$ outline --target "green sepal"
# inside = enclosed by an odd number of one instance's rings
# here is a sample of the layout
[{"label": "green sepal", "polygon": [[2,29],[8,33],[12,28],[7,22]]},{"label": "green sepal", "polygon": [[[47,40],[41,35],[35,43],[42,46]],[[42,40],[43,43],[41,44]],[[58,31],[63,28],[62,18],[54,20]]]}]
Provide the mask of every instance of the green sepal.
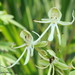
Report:
[{"label": "green sepal", "polygon": [[57,60],[54,64],[55,66],[62,70],[65,70],[69,69],[69,66],[65,64],[58,61]]},{"label": "green sepal", "polygon": [[40,41],[42,42],[38,42],[34,47],[44,47],[49,43],[46,41]]},{"label": "green sepal", "polygon": [[56,57],[57,59],[55,52],[52,50],[47,50],[48,53],[52,56]]},{"label": "green sepal", "polygon": [[38,64],[39,62],[39,65],[46,66],[50,63],[49,62],[44,60],[39,60]]}]

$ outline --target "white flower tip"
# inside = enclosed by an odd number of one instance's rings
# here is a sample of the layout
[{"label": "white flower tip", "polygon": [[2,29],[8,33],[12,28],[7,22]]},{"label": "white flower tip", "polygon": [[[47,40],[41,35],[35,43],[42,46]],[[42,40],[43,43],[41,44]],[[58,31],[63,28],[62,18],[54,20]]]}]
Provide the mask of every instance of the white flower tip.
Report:
[{"label": "white flower tip", "polygon": [[24,65],[27,65],[29,61],[29,58],[28,60],[24,62]]},{"label": "white flower tip", "polygon": [[53,39],[53,37],[49,37],[48,40],[48,41],[52,41]]},{"label": "white flower tip", "polygon": [[27,65],[29,60],[30,59],[26,58],[24,65]]},{"label": "white flower tip", "polygon": [[27,65],[29,60],[29,59],[25,61],[24,65]]},{"label": "white flower tip", "polygon": [[25,62],[24,65],[27,65],[28,62]]},{"label": "white flower tip", "polygon": [[37,20],[32,20],[35,22],[37,22]]},{"label": "white flower tip", "polygon": [[28,48],[27,54],[24,65],[25,65],[29,62],[30,56],[30,49]]},{"label": "white flower tip", "polygon": [[53,40],[53,36],[54,32],[52,31],[53,32],[49,35],[48,40],[48,41],[52,41]]},{"label": "white flower tip", "polygon": [[39,38],[40,36],[37,32],[33,31],[32,32],[38,36]]}]

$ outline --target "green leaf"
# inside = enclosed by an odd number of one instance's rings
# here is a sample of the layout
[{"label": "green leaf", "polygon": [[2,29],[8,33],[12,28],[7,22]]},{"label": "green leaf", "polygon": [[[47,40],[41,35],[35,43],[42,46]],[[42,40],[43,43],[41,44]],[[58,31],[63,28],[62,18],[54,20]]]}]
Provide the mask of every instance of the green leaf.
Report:
[{"label": "green leaf", "polygon": [[49,43],[46,41],[40,41],[42,42],[38,42],[35,46],[36,47],[44,47]]},{"label": "green leaf", "polygon": [[7,54],[3,54],[1,55],[5,61],[9,64],[13,63],[17,60],[13,55],[9,54],[5,53]]},{"label": "green leaf", "polygon": [[13,44],[14,43],[6,42],[1,41],[0,44],[0,50],[4,51],[8,51],[11,50],[11,47]]},{"label": "green leaf", "polygon": [[[0,56],[0,74],[1,72],[8,72],[9,74],[8,75],[11,75],[11,74],[14,75],[14,73],[12,69],[8,69],[6,68],[7,64],[6,64],[7,63],[3,57]],[[3,75],[5,75],[4,73]],[[6,75],[7,75],[7,74]]]},{"label": "green leaf", "polygon": [[10,22],[8,23],[10,23],[22,29],[27,29],[19,23],[12,19],[8,21]]}]

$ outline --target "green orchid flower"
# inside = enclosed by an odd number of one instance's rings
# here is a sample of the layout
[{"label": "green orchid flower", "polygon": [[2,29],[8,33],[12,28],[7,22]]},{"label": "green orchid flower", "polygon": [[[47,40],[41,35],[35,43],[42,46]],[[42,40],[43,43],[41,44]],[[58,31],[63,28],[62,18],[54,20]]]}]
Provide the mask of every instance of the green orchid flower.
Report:
[{"label": "green orchid flower", "polygon": [[[60,59],[56,55],[55,52],[53,50],[47,50],[47,52],[44,52],[46,56],[42,55],[39,53],[40,57],[43,59],[39,60],[39,64],[42,65],[42,67],[39,66],[35,66],[41,69],[45,69],[49,67],[49,70],[47,75],[54,75],[55,73],[54,73],[54,70],[56,70],[59,74],[63,75],[63,73],[60,70],[66,70],[69,69],[69,66],[64,63],[60,62]],[[50,58],[49,58],[50,55]],[[44,66],[44,67],[43,67]],[[56,68],[56,69],[55,69]]]},{"label": "green orchid flower", "polygon": [[[24,51],[23,52],[20,57],[19,57],[15,63],[10,66],[6,67],[9,68],[10,68],[17,64],[24,55],[27,50],[27,54],[24,64],[25,66],[27,64],[31,56],[32,57],[34,53],[34,47],[39,47],[43,47],[47,45],[47,42],[45,41],[40,42],[40,41],[36,44],[34,44],[34,40],[33,37],[29,31],[25,30],[23,30],[22,32],[21,30],[20,36],[24,41],[25,43],[23,45],[13,48],[15,49],[23,47],[25,47]],[[38,33],[34,32],[35,34],[40,35]],[[40,45],[41,45],[42,46],[40,46]]]},{"label": "green orchid flower", "polygon": [[71,25],[74,21],[75,19],[74,14],[74,10],[72,14],[73,20],[70,22],[66,22],[60,21],[60,20],[62,16],[62,15],[59,9],[55,7],[53,7],[53,9],[52,7],[48,13],[48,15],[49,19],[41,19],[42,21],[33,20],[35,21],[33,22],[44,23],[50,23],[48,27],[46,29],[36,41],[35,43],[43,37],[47,31],[51,28],[51,33],[49,34],[48,41],[52,41],[54,37],[54,31],[56,27],[57,33],[58,38],[60,46],[61,44],[61,38],[58,26],[57,24],[60,24],[65,26],[66,25]]}]

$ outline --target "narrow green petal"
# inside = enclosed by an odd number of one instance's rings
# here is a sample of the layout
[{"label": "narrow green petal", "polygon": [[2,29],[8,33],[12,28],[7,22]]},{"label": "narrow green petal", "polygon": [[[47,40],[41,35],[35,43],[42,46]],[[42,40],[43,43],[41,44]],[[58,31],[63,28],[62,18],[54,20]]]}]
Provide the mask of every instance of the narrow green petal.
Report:
[{"label": "narrow green petal", "polygon": [[38,36],[39,38],[40,36],[37,32],[33,31],[32,32]]},{"label": "narrow green petal", "polygon": [[42,18],[44,19],[40,19],[43,21],[50,21],[50,19]]},{"label": "narrow green petal", "polygon": [[44,57],[39,53],[39,56],[43,59],[47,61],[48,61],[50,60]]},{"label": "narrow green petal", "polygon": [[51,23],[40,36],[37,40],[34,41],[34,45],[35,44],[40,40],[41,40],[41,39],[49,29],[51,27]]},{"label": "narrow green petal", "polygon": [[55,25],[52,25],[51,28],[51,32],[48,38],[48,41],[52,41],[54,37],[54,35]]},{"label": "narrow green petal", "polygon": [[30,48],[27,48],[27,54],[24,65],[26,65],[28,62],[30,58]]},{"label": "narrow green petal", "polygon": [[34,53],[34,48],[30,47],[32,48],[30,48],[31,54],[32,57]]},{"label": "narrow green petal", "polygon": [[48,67],[50,65],[48,65],[44,67],[42,67],[35,65],[36,67],[40,69],[44,69]]},{"label": "narrow green petal", "polygon": [[51,75],[52,64],[51,66],[50,64],[49,70],[47,75]]},{"label": "narrow green petal", "polygon": [[40,21],[34,20],[34,22],[43,23],[50,23],[50,21]]},{"label": "narrow green petal", "polygon": [[7,68],[11,68],[18,63],[25,53],[27,49],[26,47],[24,51],[22,54],[15,63],[7,67]]},{"label": "narrow green petal", "polygon": [[59,42],[60,46],[61,44],[61,38],[58,26],[56,24],[57,34]]},{"label": "narrow green petal", "polygon": [[36,47],[43,47],[47,46],[48,42],[46,41],[42,41],[38,42],[35,46]]},{"label": "narrow green petal", "polygon": [[38,62],[39,65],[43,66],[47,66],[49,63],[50,65],[49,61],[47,61],[42,59],[41,58]]},{"label": "narrow green petal", "polygon": [[74,12],[74,10],[72,14],[73,20],[71,22],[67,22],[59,21],[59,24],[64,25],[69,25],[73,24],[74,20],[75,22]]},{"label": "narrow green petal", "polygon": [[61,75],[63,75],[63,73],[57,69],[55,70]]},{"label": "narrow green petal", "polygon": [[52,75],[54,75],[54,64],[53,67],[53,71]]},{"label": "narrow green petal", "polygon": [[20,48],[26,46],[26,44],[23,44],[23,45],[16,47],[13,48],[15,49]]}]

